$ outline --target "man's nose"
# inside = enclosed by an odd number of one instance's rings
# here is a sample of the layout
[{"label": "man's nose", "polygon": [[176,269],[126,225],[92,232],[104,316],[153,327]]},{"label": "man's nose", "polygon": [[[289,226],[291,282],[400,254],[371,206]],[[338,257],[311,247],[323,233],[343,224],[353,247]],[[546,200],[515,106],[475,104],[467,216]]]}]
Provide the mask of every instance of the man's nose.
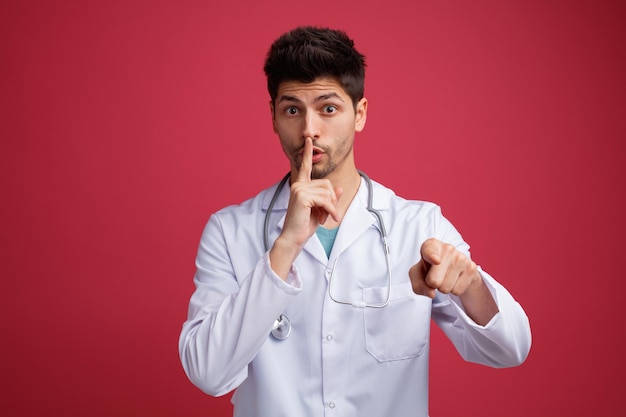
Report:
[{"label": "man's nose", "polygon": [[313,112],[308,112],[304,118],[303,134],[303,138],[310,137],[314,140],[320,138],[320,121],[318,116]]}]

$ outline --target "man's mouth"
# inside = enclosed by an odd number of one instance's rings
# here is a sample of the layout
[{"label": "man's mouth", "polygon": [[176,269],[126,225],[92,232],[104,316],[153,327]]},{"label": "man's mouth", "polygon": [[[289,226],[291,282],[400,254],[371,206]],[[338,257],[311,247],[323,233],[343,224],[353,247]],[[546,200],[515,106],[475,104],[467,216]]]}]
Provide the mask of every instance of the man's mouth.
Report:
[{"label": "man's mouth", "polygon": [[[312,159],[313,163],[318,162],[321,158],[325,151],[320,148],[313,148],[312,153]],[[299,155],[301,157],[303,157],[303,150],[300,150]]]},{"label": "man's mouth", "polygon": [[320,161],[322,157],[325,152],[322,150],[318,148],[313,148],[312,157],[312,163],[314,164]]},{"label": "man's mouth", "polygon": [[322,159],[323,153],[319,153],[313,152],[312,161],[313,165],[314,164],[318,162]]}]

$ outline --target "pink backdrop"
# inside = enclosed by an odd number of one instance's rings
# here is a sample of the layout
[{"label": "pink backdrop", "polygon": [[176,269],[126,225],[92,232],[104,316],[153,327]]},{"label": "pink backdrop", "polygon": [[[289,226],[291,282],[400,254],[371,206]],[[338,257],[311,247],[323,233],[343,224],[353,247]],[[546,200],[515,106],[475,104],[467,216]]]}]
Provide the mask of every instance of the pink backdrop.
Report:
[{"label": "pink backdrop", "polygon": [[370,102],[368,125],[356,139],[358,166],[405,197],[437,201],[472,246],[475,259],[507,286],[528,310],[535,340],[528,362],[516,369],[495,370],[464,363],[437,329],[432,340],[431,415],[538,416],[600,416],[626,413],[621,377],[626,371],[624,358],[623,256],[625,168],[626,65],[623,2],[614,1],[411,1],[300,2],[116,1],[105,2],[63,1],[2,2],[0,9],[0,147],[2,320],[0,413],[9,416],[229,416],[229,398],[210,398],[188,383],[177,358],[177,339],[191,293],[195,253],[202,228],[211,212],[242,200],[278,180],[287,168],[270,123],[262,66],[267,46],[282,32],[302,23],[344,28],[370,60],[365,93]]}]

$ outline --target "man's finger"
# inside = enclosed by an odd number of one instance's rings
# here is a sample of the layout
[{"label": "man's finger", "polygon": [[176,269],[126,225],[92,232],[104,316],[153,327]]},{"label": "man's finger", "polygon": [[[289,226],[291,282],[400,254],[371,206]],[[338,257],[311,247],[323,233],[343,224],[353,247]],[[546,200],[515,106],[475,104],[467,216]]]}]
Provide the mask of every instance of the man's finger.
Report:
[{"label": "man's finger", "polygon": [[425,296],[430,298],[434,298],[436,293],[435,289],[429,286],[426,282],[426,276],[429,272],[430,266],[422,260],[421,260],[410,269],[409,274],[411,281],[413,290],[416,294]]},{"label": "man's finger", "polygon": [[296,181],[310,181],[311,179],[312,166],[313,148],[313,143],[311,137],[306,137],[302,157],[302,162],[297,176]]},{"label": "man's finger", "polygon": [[319,210],[318,222],[320,225],[324,225],[326,222],[329,216],[329,214],[326,210],[322,209]]},{"label": "man's finger", "polygon": [[420,262],[422,266],[424,276],[423,277],[425,290],[421,290],[429,296],[434,297],[435,289],[438,289],[444,281],[447,270],[447,265],[442,264],[442,242],[434,238],[430,238],[423,243],[420,249],[420,254],[422,258]]},{"label": "man's finger", "polygon": [[433,238],[432,238],[425,241],[420,248],[420,252],[422,259],[426,262],[431,265],[437,265],[441,263],[441,242]]},{"label": "man's finger", "polygon": [[[331,199],[331,205],[327,206],[328,207],[326,211],[329,216],[333,218],[336,222],[340,222],[341,220],[337,212],[336,207],[338,201],[341,197],[343,193],[343,187],[334,187],[333,191],[334,193]],[[320,222],[320,224],[324,224],[326,220],[325,218],[324,222]]]}]

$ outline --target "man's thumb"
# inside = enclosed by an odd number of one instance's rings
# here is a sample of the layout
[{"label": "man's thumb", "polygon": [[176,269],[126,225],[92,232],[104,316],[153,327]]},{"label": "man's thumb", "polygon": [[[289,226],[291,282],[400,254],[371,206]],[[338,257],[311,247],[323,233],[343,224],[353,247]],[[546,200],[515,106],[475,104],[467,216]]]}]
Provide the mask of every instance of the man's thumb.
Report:
[{"label": "man's thumb", "polygon": [[413,290],[415,294],[425,296],[430,298],[434,298],[436,293],[435,289],[431,287],[426,284],[426,277],[430,268],[430,264],[426,262],[422,259],[416,264],[411,267],[409,274]]}]

